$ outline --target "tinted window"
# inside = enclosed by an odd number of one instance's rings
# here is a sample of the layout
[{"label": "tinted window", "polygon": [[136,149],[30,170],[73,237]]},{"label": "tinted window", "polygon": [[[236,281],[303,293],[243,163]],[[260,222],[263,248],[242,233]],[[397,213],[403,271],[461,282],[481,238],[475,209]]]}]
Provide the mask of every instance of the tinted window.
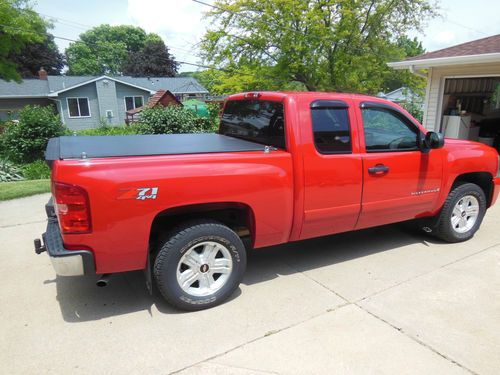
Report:
[{"label": "tinted window", "polygon": [[318,151],[322,153],[347,153],[351,152],[351,139],[349,122],[347,109],[343,108],[315,108],[311,109],[312,117],[312,123],[315,145]]},{"label": "tinted window", "polygon": [[403,119],[402,116],[385,109],[370,109],[362,109],[366,148],[367,151],[394,150],[413,150],[417,148],[417,138],[418,130],[411,124]]},{"label": "tinted window", "polygon": [[266,145],[272,146],[285,149],[285,127],[283,109],[283,104],[278,102],[255,100],[237,100],[227,102],[221,120],[220,133],[226,135],[240,138]]}]

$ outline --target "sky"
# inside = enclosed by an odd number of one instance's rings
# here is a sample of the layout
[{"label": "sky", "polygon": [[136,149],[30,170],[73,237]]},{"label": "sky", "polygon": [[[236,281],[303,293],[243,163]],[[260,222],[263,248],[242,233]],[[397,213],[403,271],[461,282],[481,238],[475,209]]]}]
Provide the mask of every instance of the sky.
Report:
[{"label": "sky", "polygon": [[[92,27],[105,23],[113,25],[128,24],[141,27],[147,31],[157,33],[162,37],[177,61],[199,63],[197,43],[201,40],[209,21],[203,19],[203,15],[210,7],[188,0],[88,0],[80,2],[59,0],[37,0],[33,8],[47,19],[51,19],[54,24],[53,35],[76,40],[79,34]],[[497,18],[500,13],[500,0],[438,0],[441,16],[426,23],[421,31],[415,31],[410,34],[421,40],[425,49],[431,51],[500,33],[500,23]],[[62,52],[70,42],[56,38],[56,42]],[[179,71],[192,71],[198,68],[183,63]],[[214,0],[204,0],[204,2],[210,3]]]}]

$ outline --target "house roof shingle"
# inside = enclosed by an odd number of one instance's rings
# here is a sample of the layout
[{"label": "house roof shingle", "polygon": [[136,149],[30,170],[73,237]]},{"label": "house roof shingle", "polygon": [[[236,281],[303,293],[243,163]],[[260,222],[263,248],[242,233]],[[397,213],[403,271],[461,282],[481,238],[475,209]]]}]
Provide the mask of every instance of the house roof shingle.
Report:
[{"label": "house roof shingle", "polygon": [[0,80],[0,97],[47,97],[49,89],[49,85],[47,80],[33,79],[27,79],[19,83],[13,81],[9,81]]},{"label": "house roof shingle", "polygon": [[49,89],[51,93],[54,92],[70,88],[71,87],[91,80],[97,78],[97,76],[66,76],[48,76],[47,78],[49,85]]},{"label": "house roof shingle", "polygon": [[423,54],[415,57],[411,57],[406,60],[410,61],[432,59],[437,58],[454,57],[476,55],[495,53],[500,53],[500,34],[492,36],[468,42],[457,45],[439,50]]},{"label": "house roof shingle", "polygon": [[184,93],[188,92],[193,93],[207,93],[209,92],[192,77],[176,77],[172,78],[162,77],[139,77],[121,76],[123,77],[115,77],[120,80],[155,91],[161,89],[169,91],[175,94],[178,93]]},{"label": "house roof shingle", "polygon": [[[48,80],[32,79],[27,79],[19,83],[0,80],[0,97],[46,97],[50,94],[63,90],[69,89],[74,86],[100,78],[102,76],[48,76]],[[168,90],[174,94],[189,93],[208,93],[208,91],[193,78],[189,77],[142,77],[116,76],[109,78],[114,78],[118,81],[141,87],[147,90],[155,91],[162,90]]]}]

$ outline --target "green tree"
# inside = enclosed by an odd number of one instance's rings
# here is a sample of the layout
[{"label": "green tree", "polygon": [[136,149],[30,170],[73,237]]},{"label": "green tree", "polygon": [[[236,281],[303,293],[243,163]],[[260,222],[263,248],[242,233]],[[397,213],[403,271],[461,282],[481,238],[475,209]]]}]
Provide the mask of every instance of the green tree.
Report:
[{"label": "green tree", "polygon": [[37,77],[39,69],[42,67],[46,70],[49,75],[60,75],[64,65],[64,56],[59,51],[54,41],[54,37],[45,31],[45,40],[39,43],[30,43],[28,44],[18,52],[12,52],[9,56],[10,61],[16,64],[16,69],[23,78],[30,78]]},{"label": "green tree", "polygon": [[83,33],[79,37],[79,41],[72,43],[66,50],[66,57],[68,68],[68,75],[89,75],[112,74],[114,75],[122,73],[123,67],[127,60],[129,55],[140,51],[145,46],[146,42],[158,42],[162,40],[157,34],[151,33],[146,33],[142,28],[127,25],[111,26],[107,24],[103,24]]},{"label": "green tree", "polygon": [[178,66],[173,57],[169,52],[167,47],[162,40],[154,40],[146,42],[143,48],[136,52],[132,52],[127,59],[123,66],[122,73],[126,75],[137,76],[173,77],[177,74]]},{"label": "green tree", "polygon": [[[407,87],[412,89],[412,91],[420,95],[423,95],[425,87],[426,81],[425,79],[413,74],[407,70],[401,70],[389,69],[386,74],[380,91],[387,92],[395,90],[401,87]],[[404,36],[395,41],[400,53],[395,60],[401,60],[405,58],[414,57],[426,53],[420,41],[416,38],[411,39],[405,36]]]},{"label": "green tree", "polygon": [[388,72],[387,62],[402,56],[402,49],[396,42],[410,30],[419,29],[423,21],[436,14],[430,0],[271,0],[267,1],[253,0],[216,0],[212,10],[206,14],[212,22],[201,45],[205,62],[219,66],[235,82],[250,81],[249,75],[253,77],[254,89],[281,87],[298,87],[302,85],[309,90],[325,90],[352,91],[374,93],[380,89]]},{"label": "green tree", "polygon": [[0,0],[0,78],[7,80],[12,80],[21,81],[21,76],[17,70],[16,62],[9,59],[13,53],[18,53],[27,45],[31,43],[43,43],[46,35],[46,29],[48,25],[37,13],[32,10],[27,0]]}]

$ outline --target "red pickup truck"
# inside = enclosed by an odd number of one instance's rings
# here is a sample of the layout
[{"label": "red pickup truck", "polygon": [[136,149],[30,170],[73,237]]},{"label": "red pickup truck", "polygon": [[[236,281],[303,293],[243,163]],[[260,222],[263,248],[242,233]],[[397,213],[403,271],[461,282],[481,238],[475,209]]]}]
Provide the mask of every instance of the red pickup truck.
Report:
[{"label": "red pickup truck", "polygon": [[455,242],[467,240],[478,230],[487,208],[495,202],[499,193],[498,154],[495,149],[479,143],[443,138],[440,134],[426,130],[400,106],[378,98],[352,94],[261,92],[231,95],[225,104],[218,134],[143,135],[99,137],[63,137],[51,139],[47,147],[46,158],[52,169],[52,198],[47,206],[48,226],[42,240],[35,240],[36,253],[48,251],[57,274],[67,276],[94,274],[102,275],[97,285],[106,285],[108,274],[145,269],[148,288],[154,280],[164,298],[179,309],[194,310],[215,306],[226,300],[238,287],[246,267],[246,253],[252,249],[414,219],[422,229],[446,241]]}]

